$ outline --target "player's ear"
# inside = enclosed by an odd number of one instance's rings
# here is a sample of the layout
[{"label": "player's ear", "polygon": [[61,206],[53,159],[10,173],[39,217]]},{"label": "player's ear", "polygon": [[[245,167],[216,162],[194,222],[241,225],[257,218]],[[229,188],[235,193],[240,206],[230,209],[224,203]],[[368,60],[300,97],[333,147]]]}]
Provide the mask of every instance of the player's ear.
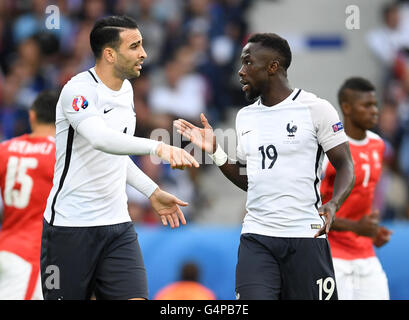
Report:
[{"label": "player's ear", "polygon": [[351,104],[345,101],[341,103],[341,110],[344,115],[350,115],[351,113],[352,108]]},{"label": "player's ear", "polygon": [[278,60],[272,60],[269,62],[268,69],[268,74],[271,75],[275,74],[279,68],[280,64]]},{"label": "player's ear", "polygon": [[105,47],[103,50],[103,56],[105,60],[111,64],[113,64],[115,61],[116,57],[116,53],[114,49],[110,47]]},{"label": "player's ear", "polygon": [[29,121],[31,128],[34,126],[37,121],[37,119],[35,111],[34,111],[30,109],[28,113],[29,117]]}]

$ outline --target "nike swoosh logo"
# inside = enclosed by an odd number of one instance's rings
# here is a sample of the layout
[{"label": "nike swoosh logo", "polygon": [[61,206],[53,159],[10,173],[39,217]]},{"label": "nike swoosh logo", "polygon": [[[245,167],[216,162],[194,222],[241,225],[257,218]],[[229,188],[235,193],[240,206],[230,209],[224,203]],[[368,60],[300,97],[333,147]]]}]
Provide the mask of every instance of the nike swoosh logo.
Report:
[{"label": "nike swoosh logo", "polygon": [[113,110],[113,108],[109,109],[104,109],[104,114],[105,114]]},{"label": "nike swoosh logo", "polygon": [[242,133],[242,136],[252,131],[254,130],[249,130],[247,131]]}]

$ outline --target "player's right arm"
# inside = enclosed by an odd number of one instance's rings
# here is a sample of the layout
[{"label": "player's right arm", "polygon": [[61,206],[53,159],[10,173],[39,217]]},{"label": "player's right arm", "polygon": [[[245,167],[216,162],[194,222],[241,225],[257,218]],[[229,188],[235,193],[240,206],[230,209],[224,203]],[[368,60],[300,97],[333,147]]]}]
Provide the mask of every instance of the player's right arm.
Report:
[{"label": "player's right arm", "polygon": [[95,99],[89,92],[94,92],[95,90],[85,90],[77,84],[64,87],[60,100],[63,111],[71,125],[81,136],[87,140],[94,149],[112,154],[125,155],[155,155],[170,163],[172,168],[199,167],[198,162],[188,153],[182,149],[157,141],[149,139],[131,136],[114,130],[107,126],[105,122],[96,108]]},{"label": "player's right arm", "polygon": [[[216,159],[218,154],[217,150],[219,149],[221,156],[217,159],[220,163],[215,162],[226,177],[242,190],[247,191],[248,185],[248,180],[247,175],[245,172],[245,166],[238,161],[227,160],[227,156],[218,144],[217,144],[215,135],[212,128],[203,113],[201,115],[201,121],[204,128],[200,128],[183,119],[174,120],[174,125],[179,133],[196,145],[204,151],[211,155],[216,154]],[[215,160],[215,156],[211,157]]]}]

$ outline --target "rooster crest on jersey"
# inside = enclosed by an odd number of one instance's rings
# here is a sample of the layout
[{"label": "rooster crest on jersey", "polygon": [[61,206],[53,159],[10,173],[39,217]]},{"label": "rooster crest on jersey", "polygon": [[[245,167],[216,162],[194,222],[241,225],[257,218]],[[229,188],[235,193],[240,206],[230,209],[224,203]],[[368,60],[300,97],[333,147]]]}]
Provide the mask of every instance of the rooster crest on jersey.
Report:
[{"label": "rooster crest on jersey", "polygon": [[292,122],[288,123],[286,128],[289,134],[287,135],[290,137],[294,137],[295,135],[296,130],[297,132],[297,127],[296,125],[292,125],[293,122],[291,121]]},{"label": "rooster crest on jersey", "polygon": [[79,108],[86,109],[88,106],[88,102],[85,98],[84,96],[77,96],[73,98],[72,106],[75,111],[79,111],[81,109]]}]

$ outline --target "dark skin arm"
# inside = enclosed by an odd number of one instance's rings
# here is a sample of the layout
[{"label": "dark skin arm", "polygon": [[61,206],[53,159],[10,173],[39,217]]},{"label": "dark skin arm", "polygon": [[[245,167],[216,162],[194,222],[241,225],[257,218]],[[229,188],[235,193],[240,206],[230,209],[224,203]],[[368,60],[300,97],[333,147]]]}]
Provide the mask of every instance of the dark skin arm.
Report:
[{"label": "dark skin arm", "polygon": [[380,247],[387,243],[390,239],[391,233],[393,232],[382,226],[379,226],[379,210],[375,210],[368,215],[364,215],[361,219],[357,221],[349,219],[341,218],[337,217],[332,225],[331,230],[340,231],[351,231],[358,235],[367,237],[372,238],[373,244],[378,247]]},{"label": "dark skin arm", "polygon": [[354,169],[349,147],[349,143],[345,142],[327,151],[326,154],[330,162],[334,167],[336,171],[332,198],[318,209],[320,216],[325,219],[325,225],[316,233],[315,237],[328,233],[334,221],[336,212],[337,212],[352,190],[355,180]]},{"label": "dark skin arm", "polygon": [[361,236],[371,237],[375,237],[377,233],[379,220],[378,219],[379,211],[375,211],[370,214],[364,216],[359,220],[354,220],[343,218],[336,217],[334,222],[331,227],[331,230],[340,231],[351,231]]},{"label": "dark skin arm", "polygon": [[222,172],[226,178],[228,178],[231,182],[244,191],[247,192],[248,184],[248,178],[246,172],[246,167],[238,162],[233,163],[229,163],[229,161],[227,161],[224,165],[220,166],[219,167],[219,168]]}]

